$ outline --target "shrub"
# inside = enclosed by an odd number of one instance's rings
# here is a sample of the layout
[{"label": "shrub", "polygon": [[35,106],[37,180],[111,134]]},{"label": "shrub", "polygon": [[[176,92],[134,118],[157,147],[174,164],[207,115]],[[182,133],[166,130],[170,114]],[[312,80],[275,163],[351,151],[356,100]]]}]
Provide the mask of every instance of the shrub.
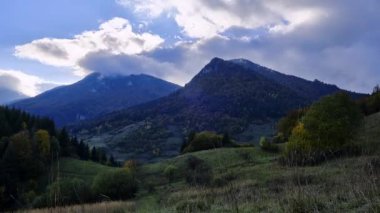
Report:
[{"label": "shrub", "polygon": [[203,186],[208,185],[211,183],[213,174],[212,175],[212,170],[210,166],[204,161],[198,158],[190,155],[186,162],[186,168],[185,173],[186,181],[189,185],[196,186]]},{"label": "shrub", "polygon": [[290,164],[294,164],[301,165],[318,163],[328,158],[343,154],[347,154],[351,151],[355,151],[356,149],[349,141],[353,135],[355,129],[361,121],[362,116],[358,107],[350,98],[347,94],[339,93],[334,95],[323,98],[318,102],[312,105],[301,121],[297,125],[293,130],[285,151],[285,161]]},{"label": "shrub", "polygon": [[136,171],[138,168],[140,164],[139,163],[137,160],[129,160],[125,162],[123,167],[131,170],[132,171]]},{"label": "shrub", "polygon": [[213,132],[204,131],[195,135],[192,141],[189,141],[187,147],[183,150],[184,153],[189,152],[212,149],[222,147],[223,145],[223,137]]},{"label": "shrub", "polygon": [[376,113],[380,111],[380,94],[379,85],[378,85],[373,89],[373,93],[369,96],[359,101],[359,104],[362,112],[366,115],[370,115]]},{"label": "shrub", "polygon": [[260,142],[260,148],[265,151],[272,152],[278,152],[279,150],[279,149],[278,145],[271,142],[265,137],[261,137]]},{"label": "shrub", "polygon": [[177,167],[173,165],[170,165],[168,166],[164,169],[163,174],[170,182],[174,180],[175,176],[178,172],[178,168]]},{"label": "shrub", "polygon": [[35,192],[36,191],[31,190],[27,192],[26,192],[21,195],[23,201],[28,204],[32,203],[37,196]]},{"label": "shrub", "polygon": [[134,174],[131,170],[127,169],[121,169],[119,170],[115,170],[110,172],[102,173],[96,176],[92,187],[94,191],[97,196],[104,196],[108,197],[113,200],[117,200],[130,198],[134,197],[137,190],[137,182]]},{"label": "shrub", "polygon": [[145,189],[150,193],[152,193],[156,191],[155,186],[153,182],[147,182],[145,185]]},{"label": "shrub", "polygon": [[272,142],[275,144],[285,143],[287,139],[286,140],[283,133],[278,133],[278,134],[274,136]]},{"label": "shrub", "polygon": [[277,125],[277,136],[279,136],[279,138],[276,138],[276,142],[278,140],[282,142],[287,142],[289,138],[292,133],[292,129],[296,126],[303,116],[306,114],[307,110],[308,109],[297,109],[299,110],[295,110],[288,113],[284,118],[280,119]]},{"label": "shrub", "polygon": [[[64,205],[79,204],[91,201],[93,197],[93,194],[90,186],[84,181],[79,179],[73,178],[75,179],[63,179],[55,182],[48,187],[47,192],[44,196],[39,197],[38,199],[34,201],[34,205],[39,207],[44,206],[49,206],[53,201],[57,205]],[[55,200],[56,197],[59,200]]]}]

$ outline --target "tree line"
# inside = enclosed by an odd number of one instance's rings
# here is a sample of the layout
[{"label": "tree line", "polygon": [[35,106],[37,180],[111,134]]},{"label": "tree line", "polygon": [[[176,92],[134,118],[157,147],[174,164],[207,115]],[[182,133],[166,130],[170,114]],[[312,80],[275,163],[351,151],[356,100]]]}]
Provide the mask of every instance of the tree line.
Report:
[{"label": "tree line", "polygon": [[277,133],[273,138],[273,143],[280,143],[287,142],[284,152],[283,163],[294,165],[305,165],[316,164],[331,158],[338,157],[344,155],[357,155],[362,153],[364,148],[363,144],[357,144],[353,139],[364,116],[368,116],[380,112],[380,87],[376,86],[373,90],[372,94],[358,100],[353,100],[348,94],[340,93],[324,97],[320,100],[309,107],[293,111],[279,121],[277,128]]},{"label": "tree line", "polygon": [[83,160],[88,160],[112,166],[118,165],[112,156],[108,157],[105,151],[94,147],[90,148],[87,144],[75,137],[71,137],[65,128],[58,130],[51,119],[31,115],[23,111],[11,108],[0,106],[0,206],[4,209],[10,209],[19,207],[26,203],[29,203],[34,196],[44,190],[40,184],[43,177],[48,175],[54,163],[62,157],[71,157]]}]

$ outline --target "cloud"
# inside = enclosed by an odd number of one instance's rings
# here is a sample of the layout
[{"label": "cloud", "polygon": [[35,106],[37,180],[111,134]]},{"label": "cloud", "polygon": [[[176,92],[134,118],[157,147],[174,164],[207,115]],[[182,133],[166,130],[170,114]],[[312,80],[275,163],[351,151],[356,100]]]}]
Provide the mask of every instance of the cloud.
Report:
[{"label": "cloud", "polygon": [[36,95],[42,92],[55,87],[59,85],[59,84],[52,82],[47,81],[40,78],[36,76],[26,74],[23,72],[15,70],[4,70],[0,69],[0,89],[6,89],[20,93],[31,97]]},{"label": "cloud", "polygon": [[122,74],[126,75],[137,74],[146,74],[158,77],[169,81],[178,83],[179,84],[183,84],[187,82],[186,73],[180,72],[174,64],[162,61],[158,61],[153,58],[142,55],[132,55],[122,54],[114,55],[107,52],[97,52],[87,55],[84,59],[80,61],[80,66],[87,69],[104,74]]},{"label": "cloud", "polygon": [[380,29],[374,26],[380,25],[380,3],[376,0],[364,0],[359,2],[354,0],[341,0],[333,1],[325,0],[317,1],[299,0],[289,1],[275,0],[271,1],[251,0],[238,1],[234,0],[197,0],[191,1],[169,0],[149,0],[144,2],[136,0],[117,0],[124,6],[132,9],[142,17],[153,21],[164,13],[171,16],[181,28],[183,34],[196,39],[189,43],[180,43],[171,47],[156,49],[146,54],[155,60],[173,64],[176,69],[188,73],[195,73],[210,59],[215,56],[228,59],[235,58],[246,58],[265,66],[287,73],[303,77],[312,80],[316,78],[331,83],[337,84],[344,88],[364,92],[369,92],[375,84],[380,83],[380,74],[377,70],[380,66],[380,62],[377,58],[380,54]]},{"label": "cloud", "polygon": [[147,14],[147,18],[155,18],[164,13],[170,14],[181,28],[185,34],[191,37],[198,38],[210,38],[232,27],[256,28],[265,26],[277,32],[288,32],[301,25],[313,22],[326,14],[317,5],[305,4],[300,1],[285,2],[280,0],[267,1],[257,0],[246,0],[242,1],[234,0],[194,0],[190,1],[176,0],[149,0],[145,1],[133,0],[117,0],[118,3],[126,7],[133,8],[136,13],[143,14]]},{"label": "cloud", "polygon": [[123,18],[116,17],[101,24],[98,30],[94,31],[86,31],[69,39],[47,38],[38,39],[26,44],[17,46],[15,48],[15,55],[18,57],[36,60],[44,64],[55,66],[73,68],[77,74],[85,74],[87,71],[78,66],[78,62],[91,52],[106,51],[114,55],[121,54],[131,55],[153,50],[162,44],[164,41],[160,36],[147,33],[134,33],[130,22]]},{"label": "cloud", "polygon": [[[378,0],[338,0],[334,1],[326,0],[315,1],[303,0],[294,0],[290,1],[276,0],[267,1],[259,0],[194,0],[190,1],[176,0],[116,0],[119,4],[133,9],[140,23],[147,23],[135,32],[128,20],[116,17],[101,24],[97,30],[84,32],[71,38],[43,38],[16,47],[15,56],[37,60],[47,65],[70,67],[82,74],[90,72],[135,74],[140,73],[148,74],[181,84],[187,83],[212,57],[221,57],[226,59],[245,58],[285,73],[295,75],[312,80],[317,79],[349,89],[365,92],[371,91],[372,87],[380,81],[380,73],[377,69],[380,65],[378,58],[380,54],[380,28],[376,27],[380,24],[380,4]],[[182,32],[181,39],[171,41],[149,31],[154,21],[164,25],[167,18],[170,23],[175,22],[179,29],[167,29]],[[162,36],[173,35],[178,33],[162,32]],[[148,32],[141,32],[142,28]]]}]

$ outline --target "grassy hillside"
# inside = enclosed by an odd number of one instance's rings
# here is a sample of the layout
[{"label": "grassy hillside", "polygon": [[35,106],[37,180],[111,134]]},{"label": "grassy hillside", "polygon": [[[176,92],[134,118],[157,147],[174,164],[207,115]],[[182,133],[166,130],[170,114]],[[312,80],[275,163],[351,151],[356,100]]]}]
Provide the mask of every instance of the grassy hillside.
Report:
[{"label": "grassy hillside", "polygon": [[358,133],[354,139],[354,143],[355,142],[359,144],[365,145],[367,154],[379,154],[380,150],[380,113],[376,113],[365,118],[365,120],[358,130]]},{"label": "grassy hillside", "polygon": [[319,166],[296,168],[284,167],[273,161],[277,156],[264,153],[255,148],[240,148],[236,149],[203,151],[195,154],[213,165],[214,178],[227,180],[225,184],[203,188],[189,187],[181,177],[169,184],[162,174],[163,168],[170,164],[181,166],[184,162],[185,156],[164,162],[143,167],[145,181],[156,184],[155,193],[143,192],[137,202],[142,212],[150,212],[161,208],[160,212],[180,212],[184,209],[198,211],[202,210],[213,212],[259,212],[263,211],[274,212],[324,212],[361,211],[368,212],[380,210],[376,176],[380,168],[369,169],[368,165],[371,165],[379,160],[376,156],[366,156],[334,160]]},{"label": "grassy hillside", "polygon": [[111,167],[100,164],[90,161],[82,161],[77,159],[69,158],[64,158],[60,160],[59,165],[60,177],[67,178],[74,178],[83,179],[81,180],[92,182],[95,176],[100,173],[105,172],[107,172],[118,168],[112,167]]},{"label": "grassy hillside", "polygon": [[[128,208],[118,207],[107,209],[119,211],[123,208],[127,212],[380,212],[380,179],[380,158],[376,153],[380,137],[380,114],[376,114],[366,118],[358,132],[355,142],[370,145],[372,151],[358,157],[342,158],[328,161],[318,166],[292,167],[280,166],[276,160],[281,155],[262,151],[258,148],[227,148],[203,151],[184,155],[157,163],[142,165],[138,170],[138,178],[140,182],[140,190],[136,198],[124,203]],[[211,185],[206,187],[194,187],[187,184],[184,177],[185,161],[191,154],[203,160],[212,167],[213,181]],[[61,174],[90,180],[95,174],[112,168],[65,158],[61,163]],[[173,166],[178,169],[173,179],[169,181],[163,173],[168,166]]]}]

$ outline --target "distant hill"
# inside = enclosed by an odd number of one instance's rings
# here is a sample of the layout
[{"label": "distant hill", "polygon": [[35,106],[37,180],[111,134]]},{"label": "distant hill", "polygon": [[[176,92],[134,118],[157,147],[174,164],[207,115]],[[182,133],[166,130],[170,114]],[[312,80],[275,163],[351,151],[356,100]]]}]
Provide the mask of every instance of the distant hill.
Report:
[{"label": "distant hill", "polygon": [[4,88],[0,88],[0,104],[8,104],[13,102],[19,100],[27,98],[28,97],[19,92]]},{"label": "distant hill", "polygon": [[[227,132],[240,141],[257,141],[260,136],[273,134],[274,123],[288,111],[308,105],[322,97],[342,90],[334,85],[330,85],[317,81],[309,81],[293,76],[283,74],[253,63],[247,60],[241,59],[227,61],[219,58],[214,58],[183,88],[165,97],[140,105],[107,115],[101,118],[90,122],[86,122],[72,128],[90,143],[95,145],[107,147],[110,151],[120,153],[119,158],[135,158],[152,159],[171,156],[177,154],[184,135],[191,131],[212,130],[220,133]],[[352,96],[359,97],[360,94],[351,93]]]},{"label": "distant hill", "polygon": [[35,97],[20,101],[13,104],[14,107],[22,109],[33,114],[50,117],[60,126],[92,118],[135,105],[150,101],[169,94],[180,88],[179,86],[151,76],[145,75],[137,75],[123,76],[121,75],[107,76],[97,73],[93,73],[82,80],[74,84],[67,86],[62,86],[43,93]]}]

